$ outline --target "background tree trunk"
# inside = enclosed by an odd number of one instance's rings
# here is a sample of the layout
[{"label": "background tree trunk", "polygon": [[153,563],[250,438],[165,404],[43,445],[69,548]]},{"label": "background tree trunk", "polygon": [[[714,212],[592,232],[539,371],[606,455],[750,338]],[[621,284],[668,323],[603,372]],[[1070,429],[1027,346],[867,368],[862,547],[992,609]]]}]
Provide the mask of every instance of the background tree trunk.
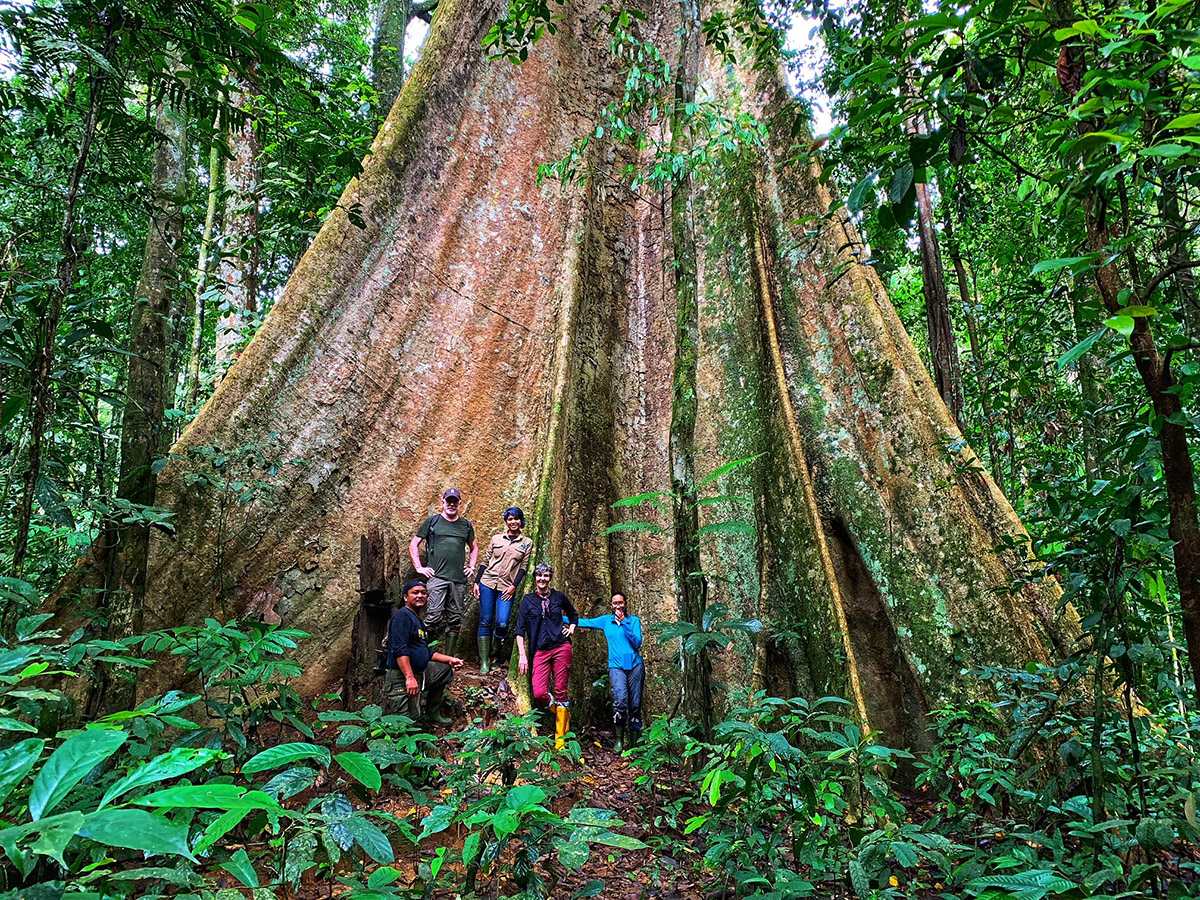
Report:
[{"label": "background tree trunk", "polygon": [[439,0],[380,0],[371,52],[371,64],[373,76],[373,84],[378,95],[378,108],[384,114],[390,110],[400,92],[405,76],[405,51],[406,33],[408,26],[415,17],[429,23]]},{"label": "background tree trunk", "polygon": [[[141,272],[132,311],[128,369],[122,425],[117,498],[144,507],[155,505],[157,478],[152,465],[166,452],[170,440],[164,413],[173,394],[174,378],[170,368],[173,314],[181,295],[179,256],[183,230],[183,204],[186,181],[187,141],[184,116],[164,99],[157,110],[155,123],[160,139],[155,148],[151,178],[151,210]],[[142,524],[125,524],[120,516],[105,522],[102,538],[108,571],[105,595],[108,637],[115,640],[142,631],[150,527]],[[93,686],[90,708],[131,708],[137,686],[133,680],[110,683],[106,667]]]},{"label": "background tree trunk", "polygon": [[260,143],[252,109],[257,88],[249,78],[239,85],[231,106],[237,111],[231,119],[228,135],[230,158],[226,160],[224,181],[226,195],[218,276],[222,289],[222,303],[225,310],[218,319],[216,331],[215,368],[219,379],[235,361],[249,314],[258,311],[258,271],[260,250],[258,236],[259,174]]},{"label": "background tree trunk", "polygon": [[188,408],[195,404],[199,394],[200,367],[204,349],[204,330],[207,301],[205,297],[208,285],[209,256],[214,232],[217,209],[221,191],[223,163],[214,127],[214,138],[209,154],[208,174],[209,178],[205,223],[199,248],[196,268],[192,328],[183,401],[183,405]]},{"label": "background tree trunk", "polygon": [[[537,186],[537,165],[563,157],[625,83],[608,47],[598,2],[567,5],[556,35],[542,37],[521,67],[486,57],[480,46],[502,1],[445,0],[420,58],[374,144],[363,173],[347,190],[249,347],[174,449],[262,447],[261,479],[272,487],[237,507],[238,534],[217,547],[216,522],[229,511],[217,491],[186,478],[210,465],[199,456],[175,459],[161,477],[159,499],[177,512],[177,538],[153,538],[148,617],[168,624],[211,614],[216,558],[233,582],[237,613],[279,617],[320,637],[301,648],[306,690],[320,691],[344,674],[359,606],[357,562],[364,533],[403,546],[449,482],[463,489],[467,514],[485,535],[511,503],[535,509],[530,525],[541,556],[558,565],[558,580],[585,616],[602,612],[610,590],[623,590],[647,627],[688,614],[677,589],[672,540],[646,531],[605,532],[630,514],[614,500],[672,485],[678,299],[672,277],[672,215],[651,195],[634,194],[618,183],[635,150],[591,143],[586,185]],[[715,162],[691,181],[696,264],[694,472],[707,473],[730,459],[762,454],[704,488],[727,498],[697,507],[700,569],[713,574],[714,597],[739,615],[763,613],[773,621],[760,682],[785,695],[841,693],[885,739],[921,744],[925,711],[969,690],[960,673],[966,665],[1044,661],[1070,644],[1074,621],[1056,616],[1057,588],[1042,580],[997,593],[1027,567],[1024,555],[998,546],[1025,537],[1020,522],[968,448],[946,460],[944,447],[961,437],[872,269],[851,259],[857,237],[841,213],[825,219],[831,200],[813,168],[797,163],[787,118],[797,113],[779,76],[727,65],[702,50],[698,94],[777,122],[767,147]],[[648,712],[668,710],[679,685],[673,648],[648,639]],[[593,681],[603,642],[580,634],[571,699],[585,711],[608,705]],[[640,34],[677,62],[679,6],[648,3]],[[748,684],[752,657],[730,652],[714,662],[713,680]],[[755,529],[706,529],[732,518],[754,518]],[[355,227],[345,213],[359,203],[365,227]]]}]

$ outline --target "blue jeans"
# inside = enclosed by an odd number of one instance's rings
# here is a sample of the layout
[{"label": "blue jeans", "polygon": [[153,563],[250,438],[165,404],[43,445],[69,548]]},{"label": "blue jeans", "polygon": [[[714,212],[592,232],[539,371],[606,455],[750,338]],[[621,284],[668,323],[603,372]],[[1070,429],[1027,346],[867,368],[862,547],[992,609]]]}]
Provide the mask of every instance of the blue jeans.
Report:
[{"label": "blue jeans", "polygon": [[610,681],[613,697],[614,724],[627,724],[632,731],[642,731],[641,708],[644,678],[644,667],[640,659],[632,669],[609,668]]},{"label": "blue jeans", "polygon": [[512,608],[512,599],[503,600],[503,592],[480,583],[479,588],[480,593],[479,600],[480,606],[479,623],[477,637],[490,637],[493,633],[493,622],[496,639],[501,640],[506,638],[508,625]]}]

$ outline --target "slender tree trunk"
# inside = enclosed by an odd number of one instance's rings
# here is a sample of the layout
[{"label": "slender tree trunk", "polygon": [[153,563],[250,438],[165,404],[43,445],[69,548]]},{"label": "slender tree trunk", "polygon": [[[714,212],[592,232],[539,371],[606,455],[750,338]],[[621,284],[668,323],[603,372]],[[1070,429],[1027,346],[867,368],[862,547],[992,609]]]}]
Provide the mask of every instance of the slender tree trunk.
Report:
[{"label": "slender tree trunk", "polygon": [[953,228],[953,202],[947,202],[944,219],[947,248],[955,272],[960,294],[960,301],[963,307],[976,383],[984,418],[984,430],[987,443],[990,467],[994,477],[1003,481],[999,447],[996,439],[994,416],[991,398],[991,388],[986,370],[987,362],[983,355],[978,337],[978,326],[971,308],[974,302],[973,291]]},{"label": "slender tree trunk", "polygon": [[236,358],[250,314],[258,310],[259,247],[258,225],[260,141],[251,107],[257,88],[252,80],[240,84],[232,104],[236,112],[231,121],[229,132],[230,159],[226,160],[225,173],[226,200],[223,221],[222,249],[218,271],[226,311],[219,317],[216,330],[216,370],[218,379],[223,377]]},{"label": "slender tree trunk", "polygon": [[[75,238],[76,208],[99,113],[101,95],[109,77],[104,68],[98,66],[90,73],[88,107],[74,165],[67,186],[60,237],[59,261],[48,305],[37,332],[37,344],[30,386],[30,443],[21,499],[18,508],[15,526],[15,541],[12,572],[20,577],[26,560],[34,497],[41,467],[43,445],[52,402],[52,386],[57,332],[64,302],[75,281],[80,250]],[[105,60],[110,56],[116,45],[116,35],[111,26],[106,33]]]},{"label": "slender tree trunk", "polygon": [[390,109],[401,89],[404,77],[404,55],[406,30],[410,19],[411,0],[380,0],[376,28],[371,50],[371,63],[374,87],[378,96],[378,110],[384,114]]},{"label": "slender tree trunk", "polygon": [[949,311],[949,298],[946,286],[942,259],[934,221],[933,205],[929,184],[916,184],[919,244],[929,345],[935,383],[938,391],[961,431],[966,431],[963,415],[963,398],[959,355]]},{"label": "slender tree trunk", "polygon": [[[1174,543],[1173,554],[1180,597],[1183,629],[1195,690],[1200,690],[1200,530],[1194,469],[1182,414],[1182,403],[1171,368],[1172,351],[1161,357],[1147,317],[1135,317],[1130,342],[1136,367],[1155,412],[1161,421],[1159,438],[1169,513],[1168,532]],[[1088,248],[1106,263],[1097,268],[1095,279],[1104,308],[1113,316],[1125,305],[1120,297],[1126,285],[1110,252],[1109,203],[1100,189],[1094,188],[1084,197],[1083,208]],[[1072,97],[1086,74],[1086,55],[1079,44],[1063,44],[1057,71],[1060,87]],[[1069,0],[1055,0],[1053,10],[1056,21],[1066,22],[1073,12]],[[1132,293],[1128,302],[1147,302],[1155,282],[1140,295]],[[1083,119],[1076,127],[1081,134],[1091,130],[1091,124]],[[1135,256],[1129,259],[1135,282],[1139,281]]]},{"label": "slender tree trunk", "polygon": [[[1200,688],[1200,518],[1198,514],[1195,476],[1186,430],[1182,422],[1182,404],[1170,366],[1170,352],[1165,358],[1160,355],[1147,318],[1137,317],[1130,341],[1136,366],[1150,400],[1161,421],[1160,440],[1164,480],[1167,492],[1169,511],[1169,534],[1174,542],[1173,553],[1180,596],[1184,633],[1195,688]],[[1103,197],[1093,192],[1084,203],[1089,249],[1105,258],[1110,250]],[[1124,286],[1115,263],[1110,262],[1097,269],[1096,280],[1105,308],[1115,315],[1123,305],[1119,298]]]},{"label": "slender tree trunk", "polygon": [[385,115],[391,108],[402,87],[405,75],[405,43],[407,26],[415,18],[421,18],[428,22],[437,4],[436,0],[380,0],[375,32],[371,53],[371,66],[373,74],[373,83],[378,96],[378,111]]},{"label": "slender tree trunk", "polygon": [[215,136],[209,155],[209,186],[205,222],[198,253],[196,272],[192,330],[184,396],[184,406],[189,409],[194,407],[198,397],[201,359],[203,352],[203,340],[206,305],[205,297],[208,281],[209,257],[221,188],[222,162],[219,146]]},{"label": "slender tree trunk", "polygon": [[[183,115],[164,98],[156,114],[156,128],[161,137],[155,149],[151,179],[151,213],[140,276],[132,312],[117,497],[139,507],[154,506],[157,478],[154,463],[166,449],[168,433],[164,416],[174,383],[171,371],[173,309],[182,293],[178,267],[183,228],[183,203],[186,180],[187,137]],[[108,569],[106,597],[108,638],[118,639],[141,631],[150,529],[146,524],[129,524],[113,518],[104,525],[104,546]],[[98,679],[89,706],[93,708],[126,708],[134,699],[137,685],[132,678],[111,686],[107,671]]]}]

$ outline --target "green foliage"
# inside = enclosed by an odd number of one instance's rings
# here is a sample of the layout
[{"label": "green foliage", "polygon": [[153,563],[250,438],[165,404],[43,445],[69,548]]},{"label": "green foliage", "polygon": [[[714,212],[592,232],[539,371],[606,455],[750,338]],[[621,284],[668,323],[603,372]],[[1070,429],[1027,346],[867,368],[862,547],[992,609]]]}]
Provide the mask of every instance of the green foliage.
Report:
[{"label": "green foliage", "polygon": [[302,717],[303,701],[289,682],[300,675],[300,666],[286,656],[307,634],[301,631],[256,623],[229,622],[223,625],[211,618],[200,626],[184,626],[134,638],[129,643],[151,654],[169,654],[183,659],[186,671],[198,677],[207,714],[221,722],[207,732],[218,728],[234,740],[238,757],[250,756],[259,740],[260,729],[268,722],[288,726],[311,738],[314,732]]},{"label": "green foliage", "polygon": [[[587,863],[595,846],[635,850],[646,846],[638,840],[613,830],[624,824],[613,810],[575,806],[564,818],[548,808],[565,780],[561,773],[552,735],[534,735],[536,712],[524,717],[507,716],[488,728],[472,727],[461,733],[462,751],[447,780],[450,794],[425,817],[420,839],[439,834],[456,825],[467,828],[460,856],[465,873],[465,891],[475,893],[478,876],[500,875],[502,864],[507,861],[510,875],[526,897],[550,897],[556,880],[547,864],[552,857],[566,871],[576,871]],[[571,755],[578,758],[579,746],[572,741],[567,745]]]}]

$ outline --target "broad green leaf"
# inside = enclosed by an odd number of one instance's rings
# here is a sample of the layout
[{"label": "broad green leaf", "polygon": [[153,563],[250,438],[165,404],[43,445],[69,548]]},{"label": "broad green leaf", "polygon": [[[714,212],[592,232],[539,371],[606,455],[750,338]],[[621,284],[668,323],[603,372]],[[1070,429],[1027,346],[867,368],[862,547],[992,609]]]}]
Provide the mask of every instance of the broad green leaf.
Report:
[{"label": "broad green leaf", "polygon": [[1140,154],[1145,156],[1168,159],[1176,159],[1189,153],[1192,152],[1189,148],[1180,144],[1170,143],[1163,143],[1141,150]]},{"label": "broad green leaf", "polygon": [[518,811],[525,811],[530,810],[544,802],[547,798],[546,792],[537,785],[523,784],[511,788],[506,795],[505,804],[508,808]]},{"label": "broad green leaf", "polygon": [[1120,316],[1141,317],[1146,317],[1158,315],[1158,310],[1153,307],[1142,305],[1131,305],[1117,311],[1116,315]]},{"label": "broad green leaf", "polygon": [[245,849],[239,849],[220,867],[236,878],[247,888],[257,889],[261,883]]},{"label": "broad green leaf", "polygon": [[109,846],[142,851],[155,854],[175,854],[192,859],[188,846],[188,825],[174,823],[164,817],[144,810],[117,808],[94,812],[87,815],[78,833],[97,842]]},{"label": "broad green leaf", "polygon": [[222,751],[209,749],[177,748],[154,758],[115,783],[106,791],[99,805],[101,809],[108,805],[111,801],[134,788],[175,778],[192,771],[222,756]]},{"label": "broad green leaf", "polygon": [[30,835],[37,835],[37,839],[29,844],[29,849],[37,854],[49,856],[65,866],[61,854],[84,821],[84,815],[77,810],[48,817],[42,820],[0,830],[0,846],[15,864],[19,857],[18,842]]},{"label": "broad green leaf", "polygon": [[30,771],[40,757],[45,741],[41,739],[27,739],[0,751],[0,804],[6,799]]},{"label": "broad green leaf", "polygon": [[599,808],[576,807],[571,809],[568,815],[567,821],[572,824],[602,827],[609,825],[617,817],[614,810]]},{"label": "broad green leaf", "polygon": [[30,843],[29,849],[36,854],[47,856],[55,860],[61,865],[65,865],[63,853],[70,842],[76,835],[84,817],[82,813],[75,811],[45,818],[36,823],[38,835],[37,839]]},{"label": "broad green leaf", "polygon": [[1164,130],[1177,129],[1193,128],[1200,124],[1200,113],[1192,113],[1179,116],[1169,122],[1164,126]]},{"label": "broad green leaf", "polygon": [[588,832],[587,841],[592,844],[598,844],[630,850],[636,850],[645,849],[647,845],[638,839],[604,829],[593,832]]},{"label": "broad green leaf", "polygon": [[22,641],[27,640],[36,633],[42,624],[53,618],[53,613],[44,613],[21,618],[16,624],[15,631],[18,639]]},{"label": "broad green leaf", "polygon": [[382,787],[381,774],[373,762],[364,754],[348,750],[333,757],[334,761],[353,777],[368,788],[377,791]]},{"label": "broad green leaf", "polygon": [[252,808],[229,809],[211,823],[207,827],[194,849],[197,854],[205,852],[240,823],[244,818],[254,811]]},{"label": "broad green leaf", "polygon": [[1057,363],[1060,372],[1091,349],[1099,339],[1109,332],[1107,327],[1101,327],[1060,356]]},{"label": "broad green leaf", "polygon": [[914,174],[914,168],[911,163],[906,163],[896,170],[889,185],[889,198],[893,204],[901,204],[913,182]]},{"label": "broad green leaf", "polygon": [[418,840],[422,840],[431,835],[443,831],[451,825],[458,808],[447,805],[437,805],[432,808],[430,812],[422,821],[423,828]]},{"label": "broad green leaf", "polygon": [[393,883],[401,877],[403,873],[391,866],[382,866],[374,871],[368,878],[367,884],[368,888],[375,889],[386,886]]},{"label": "broad green leaf", "polygon": [[1105,325],[1117,331],[1127,338],[1130,336],[1135,326],[1135,321],[1132,316],[1118,315],[1109,318],[1105,320]]},{"label": "broad green leaf", "polygon": [[37,733],[37,728],[31,725],[13,718],[9,717],[0,716],[0,731]]},{"label": "broad green leaf", "polygon": [[291,763],[303,759],[317,759],[327,768],[330,764],[330,752],[327,748],[308,743],[290,743],[269,748],[259,753],[242,766],[241,771],[245,774],[252,774]]},{"label": "broad green leaf", "polygon": [[76,784],[95,767],[114,753],[128,738],[124,732],[112,730],[90,730],[75,734],[56,749],[39,772],[32,786],[29,803],[31,818],[36,821],[62,801]]},{"label": "broad green leaf", "polygon": [[1064,268],[1076,269],[1084,264],[1093,262],[1094,256],[1080,256],[1076,257],[1059,258],[1041,261],[1033,266],[1031,275],[1036,276],[1043,273],[1058,271]]},{"label": "broad green leaf", "polygon": [[586,840],[582,839],[579,834],[575,833],[568,839],[557,842],[558,858],[560,863],[569,871],[576,871],[583,867],[589,859],[591,850]]},{"label": "broad green leaf", "polygon": [[353,836],[355,840],[372,859],[382,864],[392,863],[395,858],[393,849],[388,839],[381,829],[363,815],[355,815],[348,818],[342,823]]},{"label": "broad green leaf", "polygon": [[[280,800],[289,798],[306,790],[314,784],[318,774],[318,770],[308,767],[294,767],[277,774],[268,781],[262,788],[264,792]],[[408,757],[403,757],[406,762]]]},{"label": "broad green leaf", "polygon": [[478,855],[480,845],[482,836],[480,832],[472,831],[464,841],[462,849],[462,861],[464,866],[469,866],[474,863]]},{"label": "broad green leaf", "polygon": [[138,805],[162,808],[181,807],[213,808],[226,810],[245,809],[280,809],[277,801],[261,791],[247,790],[243,787],[230,784],[213,784],[209,785],[182,785],[159,791],[133,801]]},{"label": "broad green leaf", "polygon": [[852,214],[858,214],[862,210],[867,192],[873,187],[876,177],[876,172],[870,172],[859,181],[850,191],[847,198],[847,207]]},{"label": "broad green leaf", "polygon": [[514,833],[520,825],[520,816],[515,810],[506,807],[499,809],[490,821],[497,838],[502,839]]}]

